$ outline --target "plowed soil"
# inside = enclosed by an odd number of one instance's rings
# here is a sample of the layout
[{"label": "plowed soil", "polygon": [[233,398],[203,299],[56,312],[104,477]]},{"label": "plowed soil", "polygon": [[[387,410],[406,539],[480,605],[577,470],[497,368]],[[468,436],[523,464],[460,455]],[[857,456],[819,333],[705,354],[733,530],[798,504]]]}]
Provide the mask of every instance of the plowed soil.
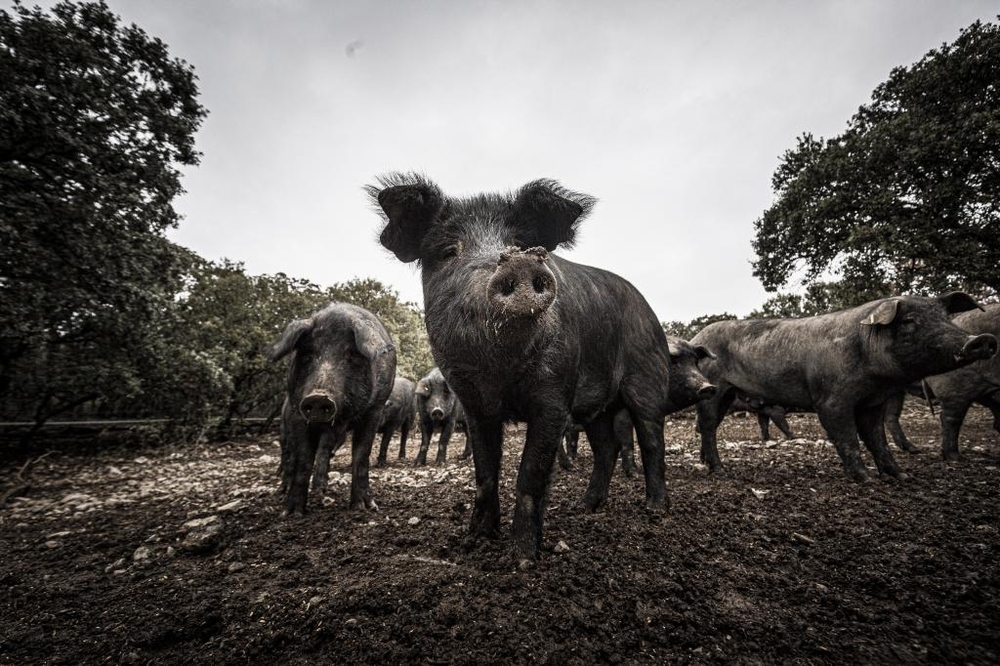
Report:
[{"label": "plowed soil", "polygon": [[[447,465],[414,469],[411,458],[371,472],[378,512],[349,512],[346,451],[335,456],[330,494],[312,497],[306,518],[282,519],[276,490],[278,451],[274,436],[210,444],[163,446],[52,442],[26,451],[8,450],[0,467],[0,494],[19,486],[0,513],[0,662],[14,664],[277,663],[281,664],[702,663],[1000,663],[1000,439],[987,412],[973,408],[961,435],[962,461],[950,464],[940,460],[936,420],[923,410],[908,409],[903,420],[920,454],[895,453],[909,479],[893,484],[876,479],[860,486],[845,480],[835,453],[812,414],[791,417],[798,439],[760,443],[755,419],[730,417],[719,432],[725,473],[712,476],[700,465],[693,419],[680,417],[666,424],[671,511],[655,515],[643,509],[643,481],[616,473],[607,506],[590,516],[578,508],[592,460],[583,439],[577,472],[554,470],[541,557],[533,570],[520,571],[508,555],[509,539],[470,541],[466,533],[474,492],[471,461],[455,461],[464,438],[455,438]],[[505,524],[509,524],[523,429],[508,430],[501,497]]]}]

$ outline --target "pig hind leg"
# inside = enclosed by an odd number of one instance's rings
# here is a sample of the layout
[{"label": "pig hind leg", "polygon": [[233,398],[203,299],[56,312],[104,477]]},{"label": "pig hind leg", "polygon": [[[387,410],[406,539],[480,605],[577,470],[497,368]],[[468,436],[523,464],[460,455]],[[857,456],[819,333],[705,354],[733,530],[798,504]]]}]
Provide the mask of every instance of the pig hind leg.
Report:
[{"label": "pig hind leg", "polygon": [[412,418],[404,420],[400,428],[400,434],[398,458],[401,460],[406,458],[406,445],[409,434],[413,424]]},{"label": "pig hind leg", "polygon": [[959,459],[958,442],[958,436],[965,417],[971,404],[965,400],[951,401],[942,400],[940,413],[941,429],[941,443],[943,459],[950,461],[955,461]]},{"label": "pig hind leg", "polygon": [[387,455],[388,449],[393,432],[393,428],[387,425],[383,430],[376,465],[378,467],[384,467],[387,463]]}]

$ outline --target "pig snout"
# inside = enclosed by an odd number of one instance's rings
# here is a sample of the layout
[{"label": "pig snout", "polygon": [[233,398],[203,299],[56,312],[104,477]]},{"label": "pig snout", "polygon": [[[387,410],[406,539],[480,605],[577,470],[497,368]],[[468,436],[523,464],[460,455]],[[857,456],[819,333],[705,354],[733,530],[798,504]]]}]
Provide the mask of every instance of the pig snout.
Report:
[{"label": "pig snout", "polygon": [[330,396],[321,392],[313,392],[306,396],[300,403],[300,411],[307,421],[311,423],[315,423],[328,422],[332,421],[336,413],[336,404]]},{"label": "pig snout", "polygon": [[512,317],[529,317],[538,316],[549,308],[555,299],[557,290],[555,277],[546,264],[548,254],[544,248],[538,247],[521,251],[514,248],[501,253],[497,267],[487,286],[487,296],[492,307],[501,314]]},{"label": "pig snout", "polygon": [[705,400],[714,397],[717,391],[717,386],[710,384],[705,384],[697,390],[697,395],[699,400]]},{"label": "pig snout", "polygon": [[430,411],[431,416],[434,421],[439,421],[443,419],[444,415],[444,411],[440,408],[435,408]]},{"label": "pig snout", "polygon": [[998,345],[997,338],[990,334],[980,334],[969,338],[958,354],[958,360],[983,360],[991,358],[997,353]]}]

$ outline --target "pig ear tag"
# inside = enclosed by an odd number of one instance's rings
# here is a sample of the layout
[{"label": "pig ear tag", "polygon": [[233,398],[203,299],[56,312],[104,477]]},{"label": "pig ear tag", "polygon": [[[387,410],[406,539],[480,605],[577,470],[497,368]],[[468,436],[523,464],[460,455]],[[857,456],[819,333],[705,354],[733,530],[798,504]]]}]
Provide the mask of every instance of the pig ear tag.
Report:
[{"label": "pig ear tag", "polygon": [[862,320],[861,324],[866,326],[883,325],[890,325],[895,319],[897,314],[898,302],[894,300],[890,300],[882,303],[867,318]]}]

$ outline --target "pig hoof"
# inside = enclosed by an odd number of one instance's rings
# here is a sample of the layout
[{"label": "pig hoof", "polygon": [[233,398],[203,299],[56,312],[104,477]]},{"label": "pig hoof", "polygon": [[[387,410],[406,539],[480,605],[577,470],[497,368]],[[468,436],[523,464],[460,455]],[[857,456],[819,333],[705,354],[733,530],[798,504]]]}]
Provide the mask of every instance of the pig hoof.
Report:
[{"label": "pig hoof", "polygon": [[947,462],[958,462],[960,459],[959,453],[950,451],[943,454],[943,459]]},{"label": "pig hoof", "polygon": [[384,459],[380,458],[376,460],[376,467],[378,468],[382,468],[386,466],[388,462]]},{"label": "pig hoof", "polygon": [[848,474],[849,479],[854,483],[863,484],[868,482],[868,475],[866,471],[862,470],[857,470]]},{"label": "pig hoof", "polygon": [[663,513],[669,510],[669,502],[665,499],[647,499],[645,502],[645,508],[650,511],[656,513]]}]

